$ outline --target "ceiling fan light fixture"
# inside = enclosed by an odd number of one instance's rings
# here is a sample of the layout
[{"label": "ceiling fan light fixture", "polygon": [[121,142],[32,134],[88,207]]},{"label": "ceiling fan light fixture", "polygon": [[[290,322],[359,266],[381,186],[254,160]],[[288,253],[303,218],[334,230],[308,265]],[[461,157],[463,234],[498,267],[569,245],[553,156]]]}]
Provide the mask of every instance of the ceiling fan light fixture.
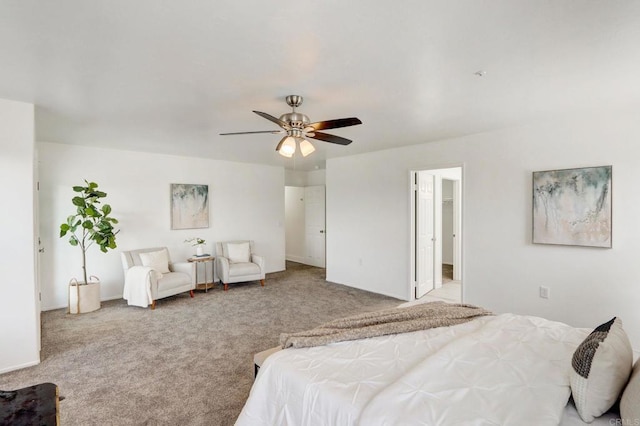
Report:
[{"label": "ceiling fan light fixture", "polygon": [[300,146],[300,151],[304,158],[305,157],[314,152],[315,148],[309,141],[305,139],[301,139],[299,144]]},{"label": "ceiling fan light fixture", "polygon": [[352,141],[349,139],[322,132],[326,130],[347,127],[362,124],[361,120],[355,117],[342,118],[322,121],[310,122],[309,117],[304,114],[297,112],[296,108],[302,104],[303,98],[297,95],[290,95],[286,97],[287,104],[292,108],[292,112],[283,114],[278,118],[264,112],[253,110],[254,113],[278,125],[281,130],[274,130],[225,133],[220,133],[220,135],[241,135],[267,133],[285,135],[280,141],[276,147],[276,151],[281,155],[285,157],[290,158],[294,156],[296,149],[296,145],[300,143],[300,152],[305,157],[314,152],[315,148],[307,139],[313,139],[334,144],[343,145],[349,145]]},{"label": "ceiling fan light fixture", "polygon": [[293,137],[289,136],[283,140],[280,147],[278,150],[279,154],[285,157],[290,158],[292,157],[295,152],[296,148],[296,141]]}]

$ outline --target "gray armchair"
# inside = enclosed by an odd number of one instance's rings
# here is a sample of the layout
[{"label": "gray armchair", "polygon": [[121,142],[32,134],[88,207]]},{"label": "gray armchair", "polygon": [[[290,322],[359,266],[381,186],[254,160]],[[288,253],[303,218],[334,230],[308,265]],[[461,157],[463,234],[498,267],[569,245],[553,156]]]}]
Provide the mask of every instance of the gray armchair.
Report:
[{"label": "gray armchair", "polygon": [[257,255],[253,252],[253,241],[246,240],[238,241],[220,242],[216,243],[216,272],[220,280],[224,287],[224,291],[228,291],[228,284],[233,283],[259,280],[262,286],[264,286],[265,272],[264,257]]},{"label": "gray armchair", "polygon": [[125,276],[125,285],[123,296],[130,305],[146,307],[151,303],[151,308],[155,310],[156,300],[184,292],[189,291],[191,297],[194,297],[193,291],[196,287],[195,276],[196,263],[182,262],[171,263],[167,247],[161,247],[126,251],[120,253]]}]

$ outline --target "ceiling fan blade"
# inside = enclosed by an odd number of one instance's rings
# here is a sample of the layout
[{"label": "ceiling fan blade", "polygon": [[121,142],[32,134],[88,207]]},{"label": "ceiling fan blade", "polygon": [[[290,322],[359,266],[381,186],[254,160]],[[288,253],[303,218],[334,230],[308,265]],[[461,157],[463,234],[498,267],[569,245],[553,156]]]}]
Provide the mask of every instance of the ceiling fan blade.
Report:
[{"label": "ceiling fan blade", "polygon": [[313,136],[310,134],[306,136],[313,139],[321,140],[327,142],[343,145],[348,145],[353,142],[351,140],[330,134],[319,132],[314,132]]},{"label": "ceiling fan blade", "polygon": [[291,128],[287,123],[269,114],[263,112],[257,111],[254,110],[253,112],[262,117],[277,124],[281,127],[287,130]]},{"label": "ceiling fan blade", "polygon": [[259,134],[263,133],[278,134],[285,132],[281,130],[271,130],[269,131],[256,131],[240,132],[224,133],[220,133],[220,135],[234,135],[253,134]]},{"label": "ceiling fan blade", "polygon": [[361,120],[355,117],[347,118],[321,121],[309,124],[305,129],[312,128],[315,130],[322,130],[338,128],[345,127],[362,124]]}]

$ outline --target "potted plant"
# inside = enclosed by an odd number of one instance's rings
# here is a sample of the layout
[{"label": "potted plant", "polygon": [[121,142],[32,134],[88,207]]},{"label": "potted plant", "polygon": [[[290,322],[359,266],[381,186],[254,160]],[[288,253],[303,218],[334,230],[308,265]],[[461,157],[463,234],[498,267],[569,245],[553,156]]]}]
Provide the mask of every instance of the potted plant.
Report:
[{"label": "potted plant", "polygon": [[206,242],[205,240],[198,237],[194,237],[186,240],[185,241],[193,244],[191,245],[196,247],[196,256],[202,256],[205,254],[204,251],[204,246]]},{"label": "potted plant", "polygon": [[98,183],[85,181],[86,186],[74,186],[73,191],[79,194],[72,198],[72,202],[76,209],[76,213],[68,217],[65,223],[60,224],[60,238],[69,235],[69,243],[80,248],[82,255],[82,282],[73,278],[69,284],[69,313],[85,313],[100,309],[100,298],[99,279],[91,275],[87,280],[86,255],[88,249],[95,244],[105,253],[110,249],[116,249],[115,235],[120,231],[114,229],[113,225],[119,223],[116,219],[109,216],[112,210],[109,204],[104,204],[99,208],[100,200],[106,197],[106,193],[98,190]]}]

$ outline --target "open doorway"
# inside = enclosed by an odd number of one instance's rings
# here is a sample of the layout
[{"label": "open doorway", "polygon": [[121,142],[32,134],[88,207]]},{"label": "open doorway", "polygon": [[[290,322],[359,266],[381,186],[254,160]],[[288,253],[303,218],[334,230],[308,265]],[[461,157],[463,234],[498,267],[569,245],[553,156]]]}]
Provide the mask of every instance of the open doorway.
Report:
[{"label": "open doorway", "polygon": [[462,302],[462,295],[462,166],[436,169],[411,171],[411,263],[412,279],[410,284],[412,297],[421,301],[430,301],[441,300],[449,302]]},{"label": "open doorway", "polygon": [[325,185],[320,185],[300,187],[285,186],[285,254],[286,260],[303,264],[324,268],[326,263],[325,218]]}]

